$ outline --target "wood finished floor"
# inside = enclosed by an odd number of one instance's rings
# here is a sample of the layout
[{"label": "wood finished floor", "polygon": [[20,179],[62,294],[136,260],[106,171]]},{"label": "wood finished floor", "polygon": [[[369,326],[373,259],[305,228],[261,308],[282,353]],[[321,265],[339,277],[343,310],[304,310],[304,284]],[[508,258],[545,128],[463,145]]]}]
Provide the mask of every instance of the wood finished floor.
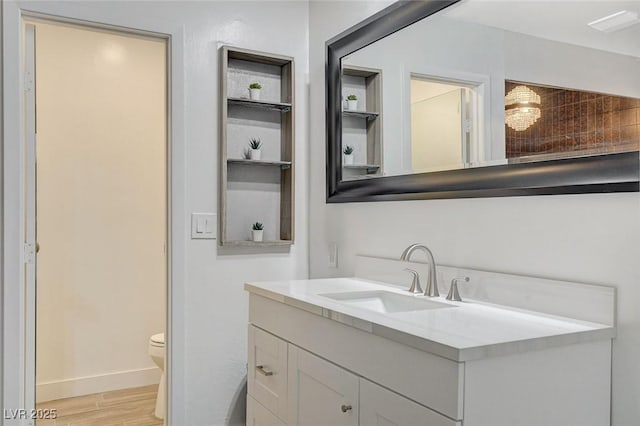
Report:
[{"label": "wood finished floor", "polygon": [[155,404],[158,385],[149,386],[127,389],[58,400],[48,401],[37,405],[37,409],[57,409],[57,420],[36,420],[36,426],[163,426],[163,421],[154,417]]}]

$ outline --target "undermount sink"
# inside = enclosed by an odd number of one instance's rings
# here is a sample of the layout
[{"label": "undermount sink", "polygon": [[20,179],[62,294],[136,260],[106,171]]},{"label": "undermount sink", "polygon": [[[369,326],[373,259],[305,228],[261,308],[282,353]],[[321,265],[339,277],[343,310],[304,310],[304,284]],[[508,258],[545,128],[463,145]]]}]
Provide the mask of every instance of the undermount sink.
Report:
[{"label": "undermount sink", "polygon": [[455,307],[455,305],[451,305],[430,300],[424,298],[407,295],[403,295],[391,292],[379,290],[363,291],[320,294],[318,295],[329,298],[341,303],[382,313],[390,313],[412,311],[437,309]]}]

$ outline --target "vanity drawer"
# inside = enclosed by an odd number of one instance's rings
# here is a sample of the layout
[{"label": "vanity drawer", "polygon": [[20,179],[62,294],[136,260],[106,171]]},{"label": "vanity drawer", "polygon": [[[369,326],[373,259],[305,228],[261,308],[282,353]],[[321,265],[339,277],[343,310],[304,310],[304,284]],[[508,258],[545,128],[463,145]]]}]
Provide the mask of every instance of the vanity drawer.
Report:
[{"label": "vanity drawer", "polygon": [[246,426],[286,426],[286,424],[249,395],[247,397],[247,411]]},{"label": "vanity drawer", "polygon": [[287,343],[273,335],[251,325],[249,326],[248,341],[248,394],[281,419],[286,417],[287,391]]}]

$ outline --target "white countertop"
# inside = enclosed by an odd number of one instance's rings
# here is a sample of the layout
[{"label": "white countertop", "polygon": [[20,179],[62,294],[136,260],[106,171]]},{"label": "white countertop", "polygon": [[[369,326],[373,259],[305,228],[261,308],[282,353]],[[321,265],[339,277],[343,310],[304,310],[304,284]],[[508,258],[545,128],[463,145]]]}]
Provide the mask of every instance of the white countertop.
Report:
[{"label": "white countertop", "polygon": [[615,337],[615,327],[606,325],[469,300],[458,302],[447,301],[444,297],[426,299],[450,305],[450,308],[388,313],[384,314],[360,307],[346,304],[320,295],[329,293],[380,290],[406,295],[410,293],[385,284],[356,278],[334,278],[330,279],[298,280],[247,283],[244,288],[252,293],[293,306],[389,339],[456,361],[464,361],[511,354],[563,345],[611,338]]}]

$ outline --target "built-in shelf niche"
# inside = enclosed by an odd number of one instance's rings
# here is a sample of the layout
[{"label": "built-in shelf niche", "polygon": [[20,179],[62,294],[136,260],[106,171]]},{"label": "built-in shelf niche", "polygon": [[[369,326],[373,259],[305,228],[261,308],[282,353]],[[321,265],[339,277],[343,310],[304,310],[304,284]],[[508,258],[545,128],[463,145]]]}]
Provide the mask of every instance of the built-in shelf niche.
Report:
[{"label": "built-in shelf niche", "polygon": [[[343,148],[348,145],[354,147],[355,164],[351,165],[343,164],[342,173],[343,180],[358,179],[370,177],[382,176],[382,119],[381,115],[382,77],[381,70],[377,69],[348,65],[344,65],[342,69],[343,73],[342,81],[343,109],[342,113],[343,117]],[[355,94],[358,98],[358,108],[354,110],[348,110],[346,99],[349,94]]]},{"label": "built-in shelf niche", "polygon": [[[224,246],[251,247],[292,245],[294,237],[294,60],[290,57],[226,46],[221,49],[221,81],[220,196],[220,230],[219,243]],[[259,138],[262,143],[262,156],[260,160],[247,159],[246,151],[251,138]],[[251,241],[251,225],[256,222],[264,223],[264,241],[258,242]],[[262,85],[260,100],[250,99],[248,86],[256,81]]]}]

